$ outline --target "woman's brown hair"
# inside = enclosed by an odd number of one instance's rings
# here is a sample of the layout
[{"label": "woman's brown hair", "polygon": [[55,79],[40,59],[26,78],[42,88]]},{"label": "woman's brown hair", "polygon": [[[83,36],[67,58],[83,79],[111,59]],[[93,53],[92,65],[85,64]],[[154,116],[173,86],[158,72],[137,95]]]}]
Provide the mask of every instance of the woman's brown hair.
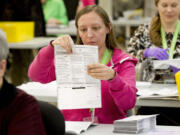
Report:
[{"label": "woman's brown hair", "polygon": [[[81,16],[88,13],[93,12],[97,13],[103,21],[105,25],[110,31],[106,36],[106,47],[109,49],[114,50],[112,49],[117,48],[117,43],[115,39],[113,27],[111,29],[109,24],[111,23],[109,18],[107,14],[104,9],[97,5],[91,5],[93,6],[88,6],[84,8],[80,11],[78,13],[75,18],[75,24],[78,30],[78,21]],[[77,38],[76,43],[79,44],[83,44],[83,43],[77,31]]]},{"label": "woman's brown hair", "polygon": [[[150,38],[153,44],[160,47],[161,45],[162,47],[162,42],[160,30],[161,28],[161,23],[159,14],[157,14],[152,20],[150,26]],[[160,0],[154,0],[156,7],[157,5],[159,1]]]}]

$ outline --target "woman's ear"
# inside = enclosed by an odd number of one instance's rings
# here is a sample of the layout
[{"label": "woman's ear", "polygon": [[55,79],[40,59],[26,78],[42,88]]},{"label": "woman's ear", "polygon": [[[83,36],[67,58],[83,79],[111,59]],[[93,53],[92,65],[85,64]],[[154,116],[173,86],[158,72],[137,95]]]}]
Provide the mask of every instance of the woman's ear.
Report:
[{"label": "woman's ear", "polygon": [[0,63],[0,77],[3,77],[6,70],[6,60],[1,60]]}]

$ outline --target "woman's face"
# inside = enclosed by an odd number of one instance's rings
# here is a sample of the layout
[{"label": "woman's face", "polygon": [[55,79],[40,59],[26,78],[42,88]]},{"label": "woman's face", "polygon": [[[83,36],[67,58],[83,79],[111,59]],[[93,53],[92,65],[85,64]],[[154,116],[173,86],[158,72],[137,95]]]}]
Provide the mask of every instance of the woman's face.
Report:
[{"label": "woman's face", "polygon": [[109,33],[109,28],[106,27],[103,21],[99,15],[97,13],[93,12],[89,12],[89,13],[82,15],[79,19],[77,25],[78,23],[78,32],[81,39],[83,43],[83,44],[88,45],[98,45],[99,49],[103,47],[104,49],[105,45],[105,41],[107,33]]},{"label": "woman's face", "polygon": [[157,7],[161,20],[165,23],[172,23],[178,20],[180,13],[180,0],[159,0],[158,5],[157,3]]}]

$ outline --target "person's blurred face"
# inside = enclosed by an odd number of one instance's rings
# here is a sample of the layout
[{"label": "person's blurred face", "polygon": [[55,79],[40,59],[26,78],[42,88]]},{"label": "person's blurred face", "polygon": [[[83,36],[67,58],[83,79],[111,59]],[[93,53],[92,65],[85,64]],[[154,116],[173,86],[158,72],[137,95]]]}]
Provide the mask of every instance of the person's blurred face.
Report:
[{"label": "person's blurred face", "polygon": [[178,20],[180,13],[180,0],[159,0],[158,4],[157,2],[157,8],[162,22],[163,21],[165,23],[172,23]]},{"label": "person's blurred face", "polygon": [[98,45],[99,49],[105,47],[105,42],[107,33],[109,33],[109,28],[106,27],[103,21],[99,15],[97,13],[93,12],[89,12],[89,13],[82,15],[79,19],[77,23],[78,27],[78,32],[81,39],[83,43],[83,44],[88,45]]},{"label": "person's blurred face", "polygon": [[46,0],[41,0],[41,3],[44,4],[45,4]]}]

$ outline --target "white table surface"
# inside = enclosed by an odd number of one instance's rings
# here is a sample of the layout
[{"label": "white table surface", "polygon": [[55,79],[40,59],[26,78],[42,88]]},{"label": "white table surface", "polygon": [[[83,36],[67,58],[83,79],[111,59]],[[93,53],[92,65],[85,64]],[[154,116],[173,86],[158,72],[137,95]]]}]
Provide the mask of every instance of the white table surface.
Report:
[{"label": "white table surface", "polygon": [[149,23],[151,19],[152,18],[147,18],[133,19],[129,19],[121,17],[119,19],[115,20],[112,21],[113,25],[126,26],[139,26],[141,24]]},{"label": "white table surface", "polygon": [[53,82],[46,84],[42,84],[38,82],[31,82],[23,84],[19,86],[16,86],[19,88],[23,90],[29,94],[33,95],[33,97],[34,95],[36,99],[48,102],[57,102],[57,86],[56,81],[53,81]]},{"label": "white table surface", "polygon": [[[175,95],[179,96],[178,95],[178,92],[176,84],[156,84],[148,82],[136,82],[137,86],[138,92],[136,93],[140,95],[137,100],[136,105],[137,106],[143,106],[160,107],[180,107],[180,100],[178,100],[178,97],[172,97]],[[157,93],[162,93],[162,95],[158,95],[154,96],[154,95],[151,96],[151,94],[156,94]]]},{"label": "white table surface", "polygon": [[[143,18],[135,20],[123,18],[119,18],[118,20],[112,20],[113,25],[116,26],[126,26],[126,34],[125,32],[126,37],[130,37],[130,27],[133,26],[140,26],[138,25],[150,22],[150,18]],[[76,35],[77,33],[76,27],[75,26],[75,22],[73,21],[68,24],[70,25],[65,26],[53,27],[55,28],[47,26],[46,29],[47,34],[50,35],[63,34]]]},{"label": "white table surface", "polygon": [[57,37],[36,37],[31,40],[24,41],[22,42],[12,43],[8,43],[9,48],[12,49],[36,49],[41,48],[48,45],[50,41],[55,39]]},{"label": "white table surface", "polygon": [[153,99],[155,98],[144,99],[138,98],[136,104],[136,106],[144,106],[159,107],[175,107],[180,108],[180,100],[173,98],[161,98],[157,99],[159,98]]},{"label": "white table surface", "polygon": [[[81,135],[134,135],[132,134],[116,133],[113,133],[113,125],[111,124],[101,124],[101,125],[90,127],[87,131],[82,133]],[[155,130],[154,131],[150,131],[145,133],[141,133],[137,135],[180,135],[180,126],[157,126]]]},{"label": "white table surface", "polygon": [[74,23],[72,23],[67,26],[62,26],[64,27],[58,26],[60,27],[56,26],[58,27],[51,27],[47,26],[46,29],[47,36],[48,35],[53,35],[62,34],[66,34],[74,36],[77,34],[76,28]]},{"label": "white table surface", "polygon": [[[28,93],[34,96],[39,100],[41,100],[49,102],[57,102],[57,86],[56,81],[46,84],[42,84],[37,82],[32,82],[24,84],[20,86],[19,87]],[[166,99],[155,99],[151,98],[147,99],[142,99],[138,98],[136,104],[136,106],[151,106],[168,107],[180,107],[180,100],[174,99],[164,98]]]}]

